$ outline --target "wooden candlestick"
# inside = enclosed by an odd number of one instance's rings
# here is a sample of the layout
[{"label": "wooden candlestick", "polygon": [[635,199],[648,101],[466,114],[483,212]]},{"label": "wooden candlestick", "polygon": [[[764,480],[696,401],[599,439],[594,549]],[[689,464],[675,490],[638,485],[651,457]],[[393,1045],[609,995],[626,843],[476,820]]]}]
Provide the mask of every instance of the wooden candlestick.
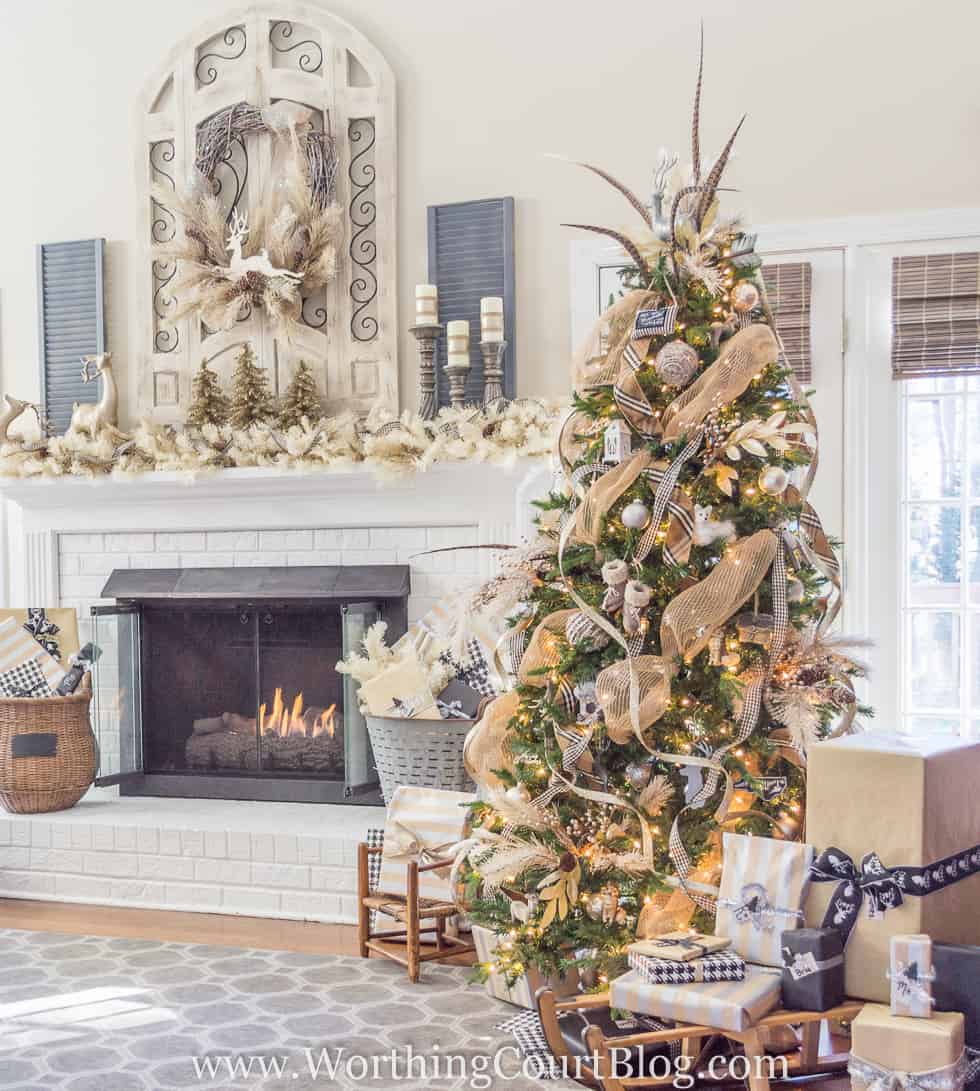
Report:
[{"label": "wooden candlestick", "polygon": [[435,361],[436,347],[439,335],[443,328],[440,322],[413,325],[410,330],[417,340],[419,351],[419,374],[418,413],[422,420],[434,420],[437,414]]},{"label": "wooden candlestick", "polygon": [[470,369],[469,344],[469,323],[465,320],[453,320],[446,325],[447,343],[447,360],[445,368],[450,388],[450,402],[453,408],[462,409],[465,403],[465,384]]},{"label": "wooden candlestick", "polygon": [[504,369],[503,364],[504,356],[507,346],[507,342],[502,340],[481,340],[480,347],[484,364],[484,394],[483,405],[487,406],[504,399],[503,382]]}]

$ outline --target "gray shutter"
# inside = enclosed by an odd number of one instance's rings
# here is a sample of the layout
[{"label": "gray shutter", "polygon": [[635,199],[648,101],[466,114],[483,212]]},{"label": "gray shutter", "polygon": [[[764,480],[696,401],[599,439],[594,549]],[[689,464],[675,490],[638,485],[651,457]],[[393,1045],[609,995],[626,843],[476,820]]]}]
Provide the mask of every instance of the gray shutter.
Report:
[{"label": "gray shutter", "polygon": [[[466,319],[470,324],[470,351],[471,367],[466,386],[466,402],[483,403],[483,363],[480,348],[480,299],[485,296],[498,296],[504,299],[505,338],[508,345],[505,358],[504,393],[510,399],[515,393],[515,300],[514,241],[514,198],[502,198],[428,206],[428,280],[438,287],[439,322]],[[444,369],[446,358],[446,338],[439,338],[437,358],[437,399],[440,406],[449,404],[448,382]]]},{"label": "gray shutter", "polygon": [[98,400],[100,384],[96,382],[84,384],[81,377],[81,356],[105,352],[104,294],[103,289],[104,239],[91,239],[38,245],[37,257],[40,329],[39,334],[42,401],[53,432],[60,433],[68,427],[74,402],[94,402]]}]

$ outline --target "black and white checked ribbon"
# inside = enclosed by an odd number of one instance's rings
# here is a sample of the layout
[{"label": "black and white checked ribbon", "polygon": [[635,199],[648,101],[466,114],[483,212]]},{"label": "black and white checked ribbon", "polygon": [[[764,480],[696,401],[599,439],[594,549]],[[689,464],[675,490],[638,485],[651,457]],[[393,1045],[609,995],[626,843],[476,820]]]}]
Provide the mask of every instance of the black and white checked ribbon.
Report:
[{"label": "black and white checked ribbon", "polygon": [[680,474],[686,462],[696,454],[700,448],[704,437],[704,428],[698,430],[675,459],[667,470],[663,472],[655,493],[653,512],[647,528],[636,547],[635,556],[638,561],[643,561],[653,548],[660,526],[672,497]]}]

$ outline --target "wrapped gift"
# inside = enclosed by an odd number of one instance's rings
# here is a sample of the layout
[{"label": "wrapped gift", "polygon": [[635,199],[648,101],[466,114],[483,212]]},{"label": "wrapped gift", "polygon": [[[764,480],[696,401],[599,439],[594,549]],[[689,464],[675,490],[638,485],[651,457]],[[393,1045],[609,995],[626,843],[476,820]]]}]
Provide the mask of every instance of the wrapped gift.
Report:
[{"label": "wrapped gift", "polygon": [[433,696],[426,673],[420,662],[411,657],[389,667],[373,678],[361,684],[359,694],[361,700],[373,716],[396,716],[425,719],[441,719]]},{"label": "wrapped gift", "polygon": [[[492,997],[520,1007],[533,1009],[535,1005],[535,995],[539,989],[546,986],[552,989],[558,998],[574,995],[578,988],[578,973],[571,972],[559,977],[545,975],[531,966],[519,977],[509,984],[505,974],[492,970],[485,983],[486,992]],[[501,936],[493,930],[474,924],[470,927],[478,960],[485,963],[493,962],[494,954],[501,942]]]},{"label": "wrapped gift", "polygon": [[976,844],[980,827],[980,744],[955,739],[861,734],[816,744],[808,755],[807,837],[819,848],[805,902],[807,924],[840,928],[845,938],[845,983],[848,996],[889,1003],[890,936],[926,932],[935,942],[980,943],[980,845]]},{"label": "wrapped gift", "polygon": [[715,931],[731,938],[733,950],[747,961],[755,964],[781,968],[783,964],[782,933],[801,924],[804,891],[813,857],[811,845],[725,833],[723,837],[723,866]]},{"label": "wrapped gift", "polygon": [[[475,795],[464,793],[416,787],[400,786],[395,792],[387,809],[382,857],[377,889],[380,893],[404,896],[407,892],[407,865],[413,861],[425,865],[453,857],[456,849],[465,837],[469,818],[468,805],[475,801]],[[453,900],[450,879],[449,866],[421,873],[419,877],[419,897],[444,902]]]},{"label": "wrapped gift", "polygon": [[[972,946],[934,943],[932,947],[933,971],[934,976],[932,990],[935,1012],[959,1012],[963,1014],[966,1046],[974,1051],[980,1051],[980,946]],[[980,1072],[970,1086],[980,1091]]]},{"label": "wrapped gift", "polygon": [[690,928],[670,932],[631,944],[628,950],[632,953],[680,962],[690,961],[704,957],[708,954],[724,950],[731,946],[731,940],[721,935],[712,936],[699,933]]},{"label": "wrapped gift", "polygon": [[26,607],[0,609],[0,623],[11,619],[28,632],[46,652],[66,668],[72,656],[78,652],[80,646],[77,615],[75,608]]},{"label": "wrapped gift", "polygon": [[844,965],[843,942],[840,932],[833,928],[819,929],[801,928],[784,932],[782,936],[783,960],[782,988],[783,1004],[788,1010],[805,1011],[825,1011],[839,1003],[844,997]]},{"label": "wrapped gift", "polygon": [[[911,1089],[928,1088],[932,1091],[956,1091],[963,1086],[967,1065],[964,1049],[964,1019],[961,1013],[936,1013],[932,1019],[926,1020],[892,1015],[887,1006],[872,1003],[866,1005],[852,1023],[851,1056],[848,1068],[851,1078],[853,1091],[870,1091],[876,1087],[902,1086]],[[903,1075],[900,1083],[896,1074]]]},{"label": "wrapped gift", "polygon": [[630,1012],[694,1024],[701,1024],[722,1030],[740,1031],[752,1026],[762,1017],[778,1006],[780,999],[780,973],[770,968],[747,965],[744,980],[697,984],[671,985],[653,985],[644,980],[638,972],[632,971],[614,980],[610,986],[610,1006]]},{"label": "wrapped gift", "polygon": [[745,980],[745,962],[736,955],[725,952],[717,952],[687,961],[678,961],[641,954],[630,947],[628,951],[628,961],[630,968],[638,973],[647,982],[653,984],[681,984]]},{"label": "wrapped gift", "polygon": [[50,696],[67,672],[16,618],[8,617],[0,623],[0,692],[7,696]]},{"label": "wrapped gift", "polygon": [[928,935],[897,935],[891,937],[889,978],[891,987],[890,1008],[892,1014],[917,1018],[931,1018],[933,1001],[931,987],[933,977],[932,964],[932,941]]}]

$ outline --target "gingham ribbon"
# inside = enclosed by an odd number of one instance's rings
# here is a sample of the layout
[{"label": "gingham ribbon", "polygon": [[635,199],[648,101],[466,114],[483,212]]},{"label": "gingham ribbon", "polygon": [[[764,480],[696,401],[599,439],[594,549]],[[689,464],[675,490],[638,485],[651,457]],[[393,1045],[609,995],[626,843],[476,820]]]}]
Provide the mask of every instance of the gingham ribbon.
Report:
[{"label": "gingham ribbon", "polygon": [[[664,563],[671,565],[687,564],[693,542],[694,521],[693,516],[693,503],[684,491],[675,487],[667,501],[668,526],[662,552]],[[655,492],[658,491],[667,470],[662,465],[649,468],[642,473],[648,478]]]},{"label": "gingham ribbon", "polygon": [[636,373],[642,368],[650,338],[628,342],[622,352],[620,369],[613,387],[613,397],[620,411],[634,430],[647,440],[655,438],[660,432],[660,425],[640,384]]},{"label": "gingham ribbon", "polygon": [[699,428],[667,470],[663,471],[655,493],[654,505],[650,523],[636,547],[635,554],[636,559],[642,562],[652,550],[662,521],[673,496],[680,473],[687,461],[697,453],[703,441],[704,430]]}]

